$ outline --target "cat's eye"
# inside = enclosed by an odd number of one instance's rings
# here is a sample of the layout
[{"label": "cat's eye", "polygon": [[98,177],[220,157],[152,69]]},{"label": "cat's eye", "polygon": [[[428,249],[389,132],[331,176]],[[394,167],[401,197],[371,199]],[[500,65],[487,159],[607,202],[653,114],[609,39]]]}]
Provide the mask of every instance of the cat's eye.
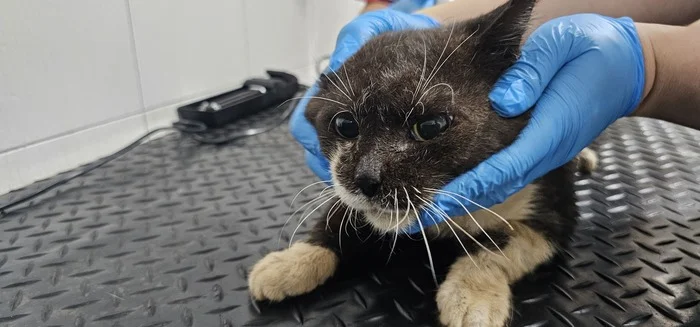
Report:
[{"label": "cat's eye", "polygon": [[411,134],[414,139],[418,141],[424,141],[432,139],[440,135],[449,127],[450,123],[450,117],[446,115],[432,115],[419,118],[413,125],[411,128]]},{"label": "cat's eye", "polygon": [[351,113],[347,111],[342,112],[338,113],[332,118],[332,123],[335,127],[336,132],[342,137],[350,139],[356,138],[359,134],[359,126],[357,122]]}]

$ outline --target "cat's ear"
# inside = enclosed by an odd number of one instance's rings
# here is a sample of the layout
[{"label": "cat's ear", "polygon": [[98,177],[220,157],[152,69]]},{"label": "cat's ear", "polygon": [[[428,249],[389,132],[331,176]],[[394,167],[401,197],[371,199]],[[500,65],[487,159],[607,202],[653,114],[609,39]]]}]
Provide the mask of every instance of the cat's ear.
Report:
[{"label": "cat's ear", "polygon": [[469,22],[474,35],[477,39],[478,45],[477,47],[478,51],[475,58],[476,62],[496,71],[501,72],[511,66],[517,59],[520,53],[520,46],[523,36],[529,25],[529,22],[532,15],[532,10],[537,0],[509,0],[508,2],[500,6],[494,10]]},{"label": "cat's ear", "polygon": [[[319,120],[319,115],[324,104],[324,101],[319,100],[315,98],[311,98],[307,104],[304,113],[305,118],[315,127],[316,125],[316,121]],[[317,91],[316,93],[320,90],[325,89],[326,85],[328,84],[329,78],[326,74],[321,74],[317,80],[317,85],[313,87],[315,87]],[[316,94],[312,94],[314,97]],[[307,94],[304,95],[307,96]]]},{"label": "cat's ear", "polygon": [[322,107],[320,101],[315,99],[311,99],[307,104],[307,105],[304,111],[304,116],[309,122],[312,126],[316,127],[316,123],[319,119],[320,112]]}]

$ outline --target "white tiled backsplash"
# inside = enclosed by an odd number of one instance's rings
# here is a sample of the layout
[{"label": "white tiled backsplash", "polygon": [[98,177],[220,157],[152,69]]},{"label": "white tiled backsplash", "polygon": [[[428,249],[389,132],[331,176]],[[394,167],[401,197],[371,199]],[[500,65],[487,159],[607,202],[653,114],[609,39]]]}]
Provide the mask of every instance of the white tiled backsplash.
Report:
[{"label": "white tiled backsplash", "polygon": [[253,76],[263,76],[266,69],[284,70],[295,74],[306,84],[313,82],[315,59],[332,51],[336,36],[342,26],[359,12],[363,2],[354,0],[1,0],[0,5],[0,194],[110,154],[149,130],[170,124],[176,117],[175,108],[179,105],[237,87],[246,79]]}]

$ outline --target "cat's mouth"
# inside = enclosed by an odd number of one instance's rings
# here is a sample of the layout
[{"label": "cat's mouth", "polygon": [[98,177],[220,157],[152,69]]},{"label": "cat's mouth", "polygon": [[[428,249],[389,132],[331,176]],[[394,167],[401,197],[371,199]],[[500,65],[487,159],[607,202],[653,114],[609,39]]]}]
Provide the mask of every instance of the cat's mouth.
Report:
[{"label": "cat's mouth", "polygon": [[402,207],[397,204],[396,206],[383,206],[372,201],[366,197],[361,195],[355,194],[351,192],[340,184],[336,184],[334,188],[337,196],[343,203],[352,209],[362,212],[368,223],[381,232],[396,232],[405,229],[416,220],[416,212],[420,210],[420,206],[416,207],[415,211],[410,208]]},{"label": "cat's mouth", "polygon": [[421,210],[422,205],[418,203],[411,203],[412,200],[409,194],[409,190],[405,188],[401,190],[397,189],[390,194],[377,195],[371,199],[364,195],[349,188],[344,186],[337,176],[338,157],[331,154],[330,167],[331,165],[331,177],[334,188],[334,192],[341,202],[350,208],[363,213],[364,218],[372,227],[381,232],[397,232],[405,229],[417,220],[417,212]]}]

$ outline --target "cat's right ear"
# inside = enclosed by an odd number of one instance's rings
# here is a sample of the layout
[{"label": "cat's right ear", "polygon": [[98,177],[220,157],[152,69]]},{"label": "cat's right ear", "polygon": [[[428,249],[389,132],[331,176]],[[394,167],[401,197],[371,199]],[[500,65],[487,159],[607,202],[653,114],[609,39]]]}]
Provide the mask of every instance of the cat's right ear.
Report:
[{"label": "cat's right ear", "polygon": [[305,98],[300,101],[306,102],[304,110],[304,116],[315,129],[316,125],[317,120],[318,122],[320,111],[320,105],[318,100],[313,97],[318,93],[320,82],[316,82],[319,84],[313,86],[304,96]]},{"label": "cat's right ear", "polygon": [[323,106],[328,104],[321,100],[317,98],[313,98],[318,95],[319,91],[325,89],[329,82],[329,76],[325,73],[320,75],[315,85],[312,86],[306,93],[304,97],[308,98],[304,114],[306,119],[316,128],[316,122],[320,119],[320,115],[322,111]]},{"label": "cat's right ear", "polygon": [[478,42],[476,58],[475,62],[495,70],[501,72],[511,66],[517,59],[520,53],[520,47],[523,36],[529,25],[533,8],[537,0],[509,0],[509,1],[490,12],[479,17],[469,22],[468,25]]}]

